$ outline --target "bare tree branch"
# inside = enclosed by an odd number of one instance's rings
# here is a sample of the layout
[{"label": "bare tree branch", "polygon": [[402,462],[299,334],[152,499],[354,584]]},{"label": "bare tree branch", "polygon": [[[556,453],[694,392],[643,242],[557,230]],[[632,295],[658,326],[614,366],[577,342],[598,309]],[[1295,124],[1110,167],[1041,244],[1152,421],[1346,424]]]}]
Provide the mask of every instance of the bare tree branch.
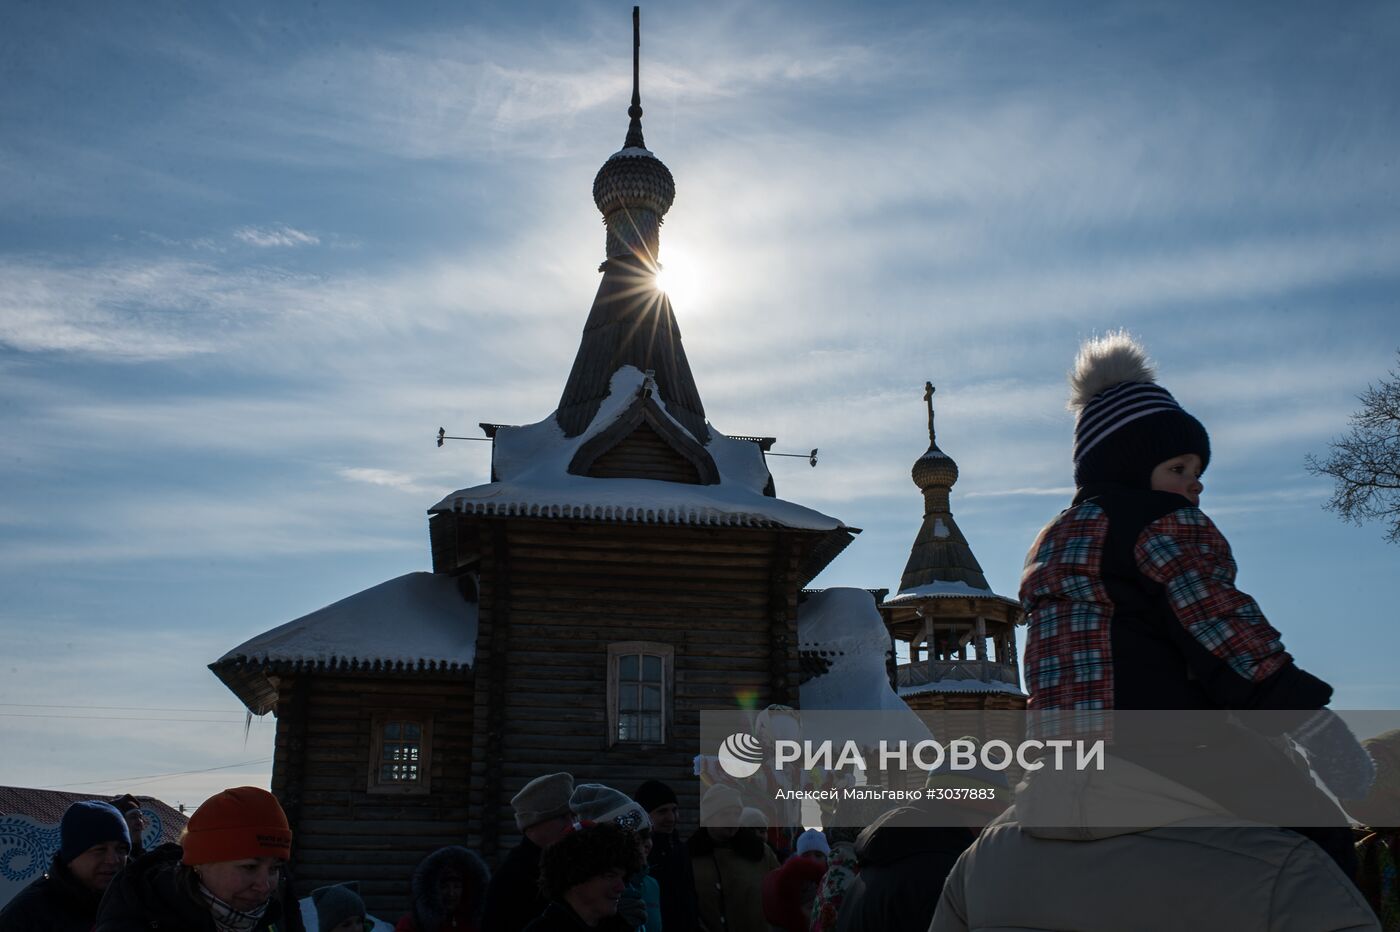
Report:
[{"label": "bare tree branch", "polygon": [[1362,406],[1350,419],[1350,429],[1346,435],[1333,441],[1325,458],[1309,455],[1305,463],[1311,473],[1334,479],[1333,495],[1324,507],[1335,512],[1345,521],[1359,525],[1366,521],[1379,520],[1387,525],[1386,541],[1400,544],[1400,372],[1399,368],[1390,372],[1387,379],[1368,387],[1358,398]]}]

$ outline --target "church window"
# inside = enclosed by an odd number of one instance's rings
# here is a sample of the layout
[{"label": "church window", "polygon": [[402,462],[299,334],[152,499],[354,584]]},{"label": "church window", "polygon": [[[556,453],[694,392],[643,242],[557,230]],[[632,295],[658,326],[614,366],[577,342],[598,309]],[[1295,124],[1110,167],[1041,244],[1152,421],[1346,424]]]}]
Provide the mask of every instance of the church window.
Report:
[{"label": "church window", "polygon": [[419,711],[382,711],[372,715],[372,734],[368,791],[375,793],[427,793],[430,788],[430,765],[432,720],[429,714]]},{"label": "church window", "polygon": [[672,680],[674,649],[669,645],[652,642],[624,642],[608,645],[608,698],[609,744],[637,744],[658,745],[667,743],[670,729]]}]

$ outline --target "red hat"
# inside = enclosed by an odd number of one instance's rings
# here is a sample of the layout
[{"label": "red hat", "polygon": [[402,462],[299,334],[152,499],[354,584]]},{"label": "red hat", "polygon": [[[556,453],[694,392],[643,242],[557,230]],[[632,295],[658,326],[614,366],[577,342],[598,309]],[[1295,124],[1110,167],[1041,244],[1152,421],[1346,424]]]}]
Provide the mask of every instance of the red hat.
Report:
[{"label": "red hat", "polygon": [[246,786],[226,790],[205,801],[189,818],[182,841],[184,865],[195,865],[260,857],[289,858],[292,835],[286,815],[275,797],[265,790]]}]

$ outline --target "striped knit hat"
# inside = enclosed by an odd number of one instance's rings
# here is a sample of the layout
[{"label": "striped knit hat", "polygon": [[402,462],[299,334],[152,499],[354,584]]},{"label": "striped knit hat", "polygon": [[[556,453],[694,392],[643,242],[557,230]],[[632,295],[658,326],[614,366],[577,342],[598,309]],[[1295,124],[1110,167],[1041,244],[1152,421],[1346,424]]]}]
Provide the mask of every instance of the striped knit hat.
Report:
[{"label": "striped knit hat", "polygon": [[1193,453],[1201,458],[1203,471],[1210,459],[1209,437],[1204,427],[1178,404],[1171,394],[1155,381],[1155,373],[1142,347],[1129,335],[1121,331],[1087,341],[1080,350],[1070,375],[1071,395],[1069,408],[1077,413],[1074,437],[1074,473],[1076,486],[1105,483],[1148,489],[1154,467],[1172,458]]}]

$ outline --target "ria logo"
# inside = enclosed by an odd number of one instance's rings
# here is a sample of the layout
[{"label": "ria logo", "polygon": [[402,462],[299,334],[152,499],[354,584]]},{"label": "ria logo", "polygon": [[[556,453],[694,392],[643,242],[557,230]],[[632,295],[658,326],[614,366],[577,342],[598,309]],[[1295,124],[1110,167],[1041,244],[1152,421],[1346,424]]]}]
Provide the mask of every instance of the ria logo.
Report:
[{"label": "ria logo", "polygon": [[759,770],[763,762],[763,749],[759,741],[749,733],[735,733],[726,738],[721,745],[718,754],[718,760],[723,771],[731,777],[738,779],[750,777]]}]

